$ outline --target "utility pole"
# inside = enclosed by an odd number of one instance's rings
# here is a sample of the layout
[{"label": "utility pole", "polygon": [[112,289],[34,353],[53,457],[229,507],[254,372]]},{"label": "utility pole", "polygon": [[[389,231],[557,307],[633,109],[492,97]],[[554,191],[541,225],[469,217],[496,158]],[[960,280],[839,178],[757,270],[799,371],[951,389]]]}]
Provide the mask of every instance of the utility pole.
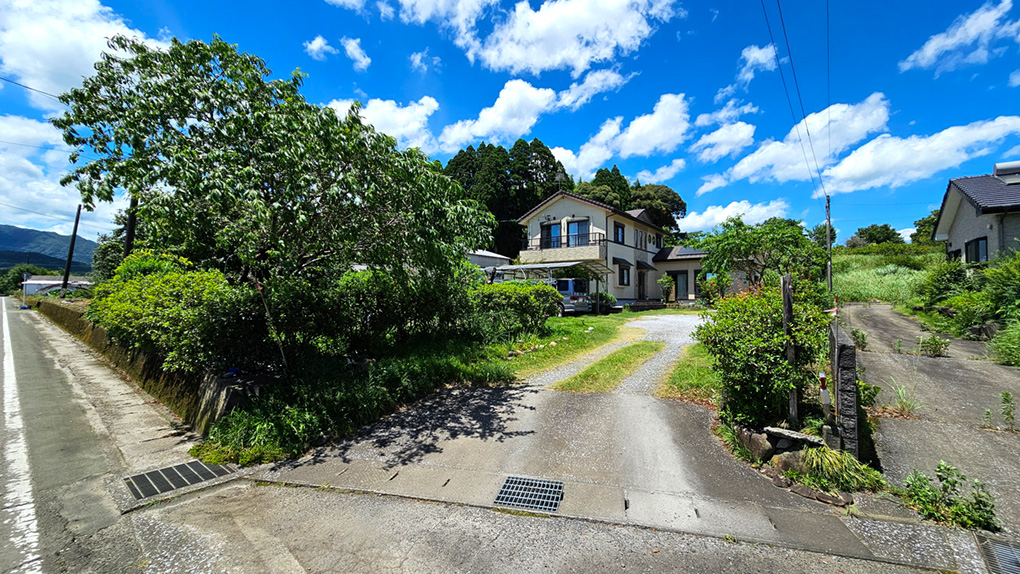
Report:
[{"label": "utility pole", "polygon": [[61,295],[62,299],[66,295],[66,291],[68,286],[70,272],[76,240],[82,206],[79,203],[77,210],[75,222],[70,240],[69,249],[64,271],[62,284]]},{"label": "utility pole", "polygon": [[830,203],[830,196],[826,194],[826,236],[827,262],[826,273],[828,290],[831,292],[833,288],[832,281],[832,245],[831,226]]},{"label": "utility pole", "polygon": [[124,256],[125,258],[131,254],[135,237],[136,221],[136,213],[138,205],[138,200],[136,195],[132,191],[131,195],[129,208],[127,214],[127,220],[125,228]]}]

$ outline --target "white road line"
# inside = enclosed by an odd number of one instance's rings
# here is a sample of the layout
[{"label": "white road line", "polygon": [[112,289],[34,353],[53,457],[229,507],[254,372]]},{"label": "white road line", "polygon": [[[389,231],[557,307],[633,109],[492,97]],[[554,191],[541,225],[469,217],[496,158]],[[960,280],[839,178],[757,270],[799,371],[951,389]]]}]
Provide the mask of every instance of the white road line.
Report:
[{"label": "white road line", "polygon": [[4,497],[4,510],[13,514],[11,541],[21,554],[23,561],[13,572],[42,573],[39,551],[39,539],[35,508],[32,492],[31,474],[15,375],[13,353],[8,319],[6,298],[0,298],[3,328],[3,365],[4,423],[8,438],[4,448],[4,454],[8,469]]}]

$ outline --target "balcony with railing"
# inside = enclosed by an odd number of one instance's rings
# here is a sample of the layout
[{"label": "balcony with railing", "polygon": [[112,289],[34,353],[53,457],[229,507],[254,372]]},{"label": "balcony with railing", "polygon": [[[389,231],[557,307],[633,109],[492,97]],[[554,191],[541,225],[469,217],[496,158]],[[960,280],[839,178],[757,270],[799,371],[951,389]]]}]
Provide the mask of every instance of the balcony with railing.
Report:
[{"label": "balcony with railing", "polygon": [[538,239],[525,239],[521,250],[528,251],[595,246],[603,245],[607,239],[604,233],[585,233],[583,234],[576,234],[552,236],[545,236]]}]

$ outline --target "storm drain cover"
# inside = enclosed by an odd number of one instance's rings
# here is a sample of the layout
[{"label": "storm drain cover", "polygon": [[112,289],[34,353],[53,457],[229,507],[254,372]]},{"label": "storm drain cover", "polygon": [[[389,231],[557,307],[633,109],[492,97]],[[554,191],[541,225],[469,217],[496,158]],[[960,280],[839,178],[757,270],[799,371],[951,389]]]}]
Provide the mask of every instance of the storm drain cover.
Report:
[{"label": "storm drain cover", "polygon": [[124,479],[128,488],[136,499],[141,499],[169,492],[227,475],[236,471],[233,467],[226,465],[205,464],[199,461],[194,461],[129,477]]},{"label": "storm drain cover", "polygon": [[989,570],[993,574],[1020,574],[1020,545],[1008,541],[979,535],[975,535]]},{"label": "storm drain cover", "polygon": [[545,512],[557,512],[560,502],[563,498],[564,483],[555,481],[517,477],[508,477],[502,486],[494,502],[495,505],[512,507]]}]

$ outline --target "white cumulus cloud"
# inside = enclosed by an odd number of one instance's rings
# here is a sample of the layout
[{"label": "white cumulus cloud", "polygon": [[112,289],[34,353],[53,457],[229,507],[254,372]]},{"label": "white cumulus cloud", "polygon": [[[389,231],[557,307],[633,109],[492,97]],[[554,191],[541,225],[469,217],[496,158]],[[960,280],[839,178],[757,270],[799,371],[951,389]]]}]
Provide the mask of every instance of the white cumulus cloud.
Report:
[{"label": "white cumulus cloud", "polygon": [[715,102],[718,103],[730,97],[739,89],[746,90],[758,71],[772,71],[777,69],[776,52],[772,43],[764,46],[750,45],[744,48],[741,53],[739,68],[735,82],[719,90],[715,97]]},{"label": "white cumulus cloud", "polygon": [[698,160],[706,163],[716,161],[724,157],[734,155],[751,145],[754,139],[755,126],[742,122],[737,122],[732,124],[724,125],[715,131],[702,136],[690,147],[690,151],[698,153]]},{"label": "white cumulus cloud", "polygon": [[315,60],[322,61],[326,60],[327,56],[331,54],[338,54],[339,50],[329,45],[327,40],[322,35],[317,35],[314,39],[303,43],[306,53]]},{"label": "white cumulus cloud", "polygon": [[412,70],[417,71],[425,74],[431,66],[434,69],[439,67],[441,63],[441,58],[437,56],[430,57],[428,53],[430,48],[427,48],[420,52],[415,52],[410,55],[409,60],[410,61]]},{"label": "white cumulus cloud", "polygon": [[1020,86],[1020,68],[1011,73],[1009,77],[1008,83],[1010,87],[1016,87]]},{"label": "white cumulus cloud", "polygon": [[365,71],[371,63],[371,59],[362,48],[360,44],[360,38],[353,38],[343,37],[341,41],[346,53],[347,57],[353,61],[355,70],[360,71]]},{"label": "white cumulus cloud", "polygon": [[364,0],[326,0],[327,3],[338,7],[359,11],[363,8],[365,3]]},{"label": "white cumulus cloud", "polygon": [[884,134],[859,147],[835,165],[822,172],[829,193],[842,193],[878,187],[896,188],[928,178],[941,171],[953,168],[973,158],[987,155],[993,152],[996,146],[1009,136],[1020,135],[1020,116],[1003,116],[994,119],[975,122],[967,125],[950,127],[929,136],[913,135],[905,138]]},{"label": "white cumulus cloud", "polygon": [[[122,17],[96,0],[0,0],[0,72],[36,89],[55,94],[66,91],[81,84],[82,77],[94,74],[93,65],[104,51],[110,51],[106,44],[108,38],[119,34],[140,39],[154,46],[160,46],[165,44],[126,24]],[[47,96],[33,92],[27,92],[29,100],[34,107],[49,111],[64,110],[64,105]]]},{"label": "white cumulus cloud", "polygon": [[597,70],[588,73],[582,83],[572,83],[570,87],[559,94],[559,106],[576,110],[588,102],[597,94],[620,88],[628,81],[630,77],[625,77],[613,70]]},{"label": "white cumulus cloud", "polygon": [[661,183],[670,180],[686,166],[685,160],[681,158],[676,158],[669,164],[660,167],[653,172],[648,170],[643,170],[639,172],[636,179],[644,183]]},{"label": "white cumulus cloud", "polygon": [[542,114],[554,108],[558,97],[554,90],[546,88],[536,88],[524,80],[515,79],[506,82],[498,97],[492,106],[482,109],[476,119],[462,120],[445,127],[439,137],[442,149],[450,153],[456,151],[466,144],[481,139],[489,139],[496,142],[507,142],[528,133]]},{"label": "white cumulus cloud", "polygon": [[379,11],[381,20],[385,21],[393,19],[395,15],[395,11],[392,5],[387,2],[383,1],[379,1],[376,5]]},{"label": "white cumulus cloud", "polygon": [[909,243],[911,242],[911,235],[917,231],[916,228],[907,228],[896,231],[904,241],[904,242]]},{"label": "white cumulus cloud", "polygon": [[567,69],[577,78],[594,63],[612,61],[619,55],[627,55],[637,50],[646,39],[655,32],[655,22],[667,22],[675,16],[684,17],[686,12],[671,0],[546,0],[535,11],[527,1],[518,2],[505,21],[497,23],[491,34],[475,48],[468,51],[469,57],[478,58],[490,69],[514,73],[527,72],[535,74],[548,70]]},{"label": "white cumulus cloud", "polygon": [[713,174],[702,178],[704,182],[698,189],[695,195],[699,197],[704,194],[725,186],[728,184],[728,180],[722,174]]},{"label": "white cumulus cloud", "polygon": [[685,218],[677,220],[681,231],[688,232],[709,230],[721,224],[732,217],[741,217],[744,222],[750,224],[759,223],[774,217],[785,217],[789,208],[788,204],[782,199],[778,199],[765,203],[752,204],[747,200],[735,201],[726,206],[711,206],[700,212],[689,212]]},{"label": "white cumulus cloud", "polygon": [[[379,131],[396,138],[400,147],[417,147],[426,152],[436,151],[436,144],[427,124],[429,118],[439,107],[438,101],[429,96],[425,96],[404,106],[393,100],[369,99],[362,109],[360,114],[366,122],[371,124]],[[330,101],[328,106],[340,114],[348,113],[354,100],[337,100]]]},{"label": "white cumulus cloud", "polygon": [[703,113],[698,115],[695,122],[696,127],[703,127],[714,124],[728,124],[733,123],[743,115],[757,113],[760,109],[751,103],[741,104],[741,102],[735,99],[729,99],[724,107],[710,113]]},{"label": "white cumulus cloud", "polygon": [[946,71],[951,71],[968,64],[982,64],[1004,51],[993,46],[998,41],[1005,38],[1012,38],[1020,43],[1020,21],[1009,21],[1006,17],[1012,7],[1012,0],[1002,0],[999,4],[987,3],[971,13],[958,16],[946,31],[933,35],[919,48],[898,64],[901,72],[913,69],[926,69],[935,68],[936,77]]},{"label": "white cumulus cloud", "polygon": [[560,147],[554,147],[551,151],[569,173],[576,175],[584,179],[591,179],[595,171],[614,155],[614,140],[621,132],[622,118],[618,117],[605,121],[596,135],[580,147],[576,154],[571,150]]}]

